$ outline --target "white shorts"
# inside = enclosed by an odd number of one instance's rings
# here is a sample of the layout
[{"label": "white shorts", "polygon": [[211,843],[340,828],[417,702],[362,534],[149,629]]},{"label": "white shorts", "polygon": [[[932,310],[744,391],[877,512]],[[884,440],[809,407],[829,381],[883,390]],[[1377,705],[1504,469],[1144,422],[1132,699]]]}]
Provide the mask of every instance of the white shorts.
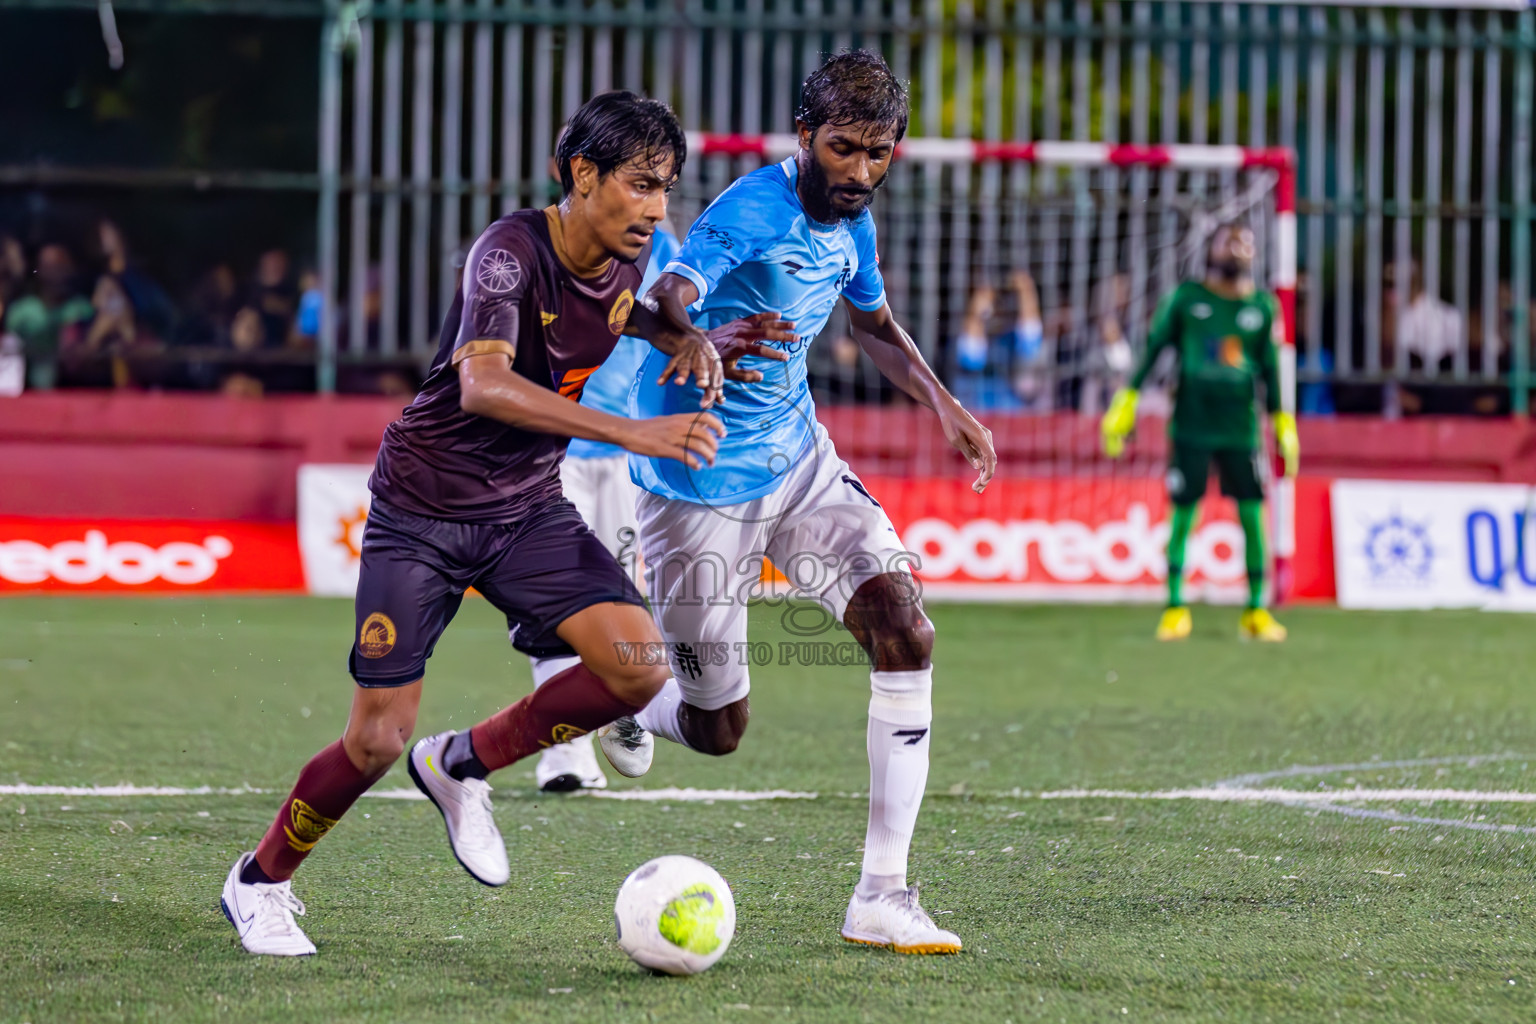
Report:
[{"label": "white shorts", "polygon": [[636,504],[640,491],[630,478],[627,455],[592,458],[565,458],[560,469],[563,492],[592,530],[620,563],[637,586],[641,586],[638,552],[638,526]]},{"label": "white shorts", "polygon": [[786,629],[801,641],[789,645],[793,653],[835,663],[866,664],[866,656],[840,624],[852,595],[869,578],[891,572],[907,572],[917,559],[904,549],[886,513],[835,451],[824,430],[818,426],[813,447],[787,471],[783,483],[771,494],[735,505],[716,506],[669,498],[642,490],[638,505],[641,543],[652,610],[668,648],[673,671],[688,704],[706,710],[718,709],[745,697],[750,689],[749,666],[779,657],[781,652],[747,642],[748,600],[769,596],[761,578],[766,558],[788,578],[792,599],[783,603]]}]

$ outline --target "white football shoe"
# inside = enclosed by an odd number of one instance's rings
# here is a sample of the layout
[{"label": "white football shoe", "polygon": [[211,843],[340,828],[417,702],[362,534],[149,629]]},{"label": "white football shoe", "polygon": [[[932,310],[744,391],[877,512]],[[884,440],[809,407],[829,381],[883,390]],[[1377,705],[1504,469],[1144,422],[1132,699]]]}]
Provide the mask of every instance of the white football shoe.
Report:
[{"label": "white football shoe", "polygon": [[254,855],[254,851],[243,853],[235,863],[226,880],[220,902],[225,915],[236,930],[244,949],[253,954],[284,956],[315,955],[316,948],[299,927],[293,917],[305,915],[305,905],[293,895],[290,881],[275,884],[243,883],[240,879],[241,873]]},{"label": "white football shoe", "polygon": [[442,755],[449,740],[457,734],[451,730],[421,740],[413,746],[408,758],[408,771],[416,786],[430,799],[443,815],[452,851],[459,862],[475,879],[488,886],[505,885],[511,876],[504,842],[493,818],[490,799],[491,787],[484,779],[454,780],[442,767]]},{"label": "white football shoe", "polygon": [[605,756],[617,772],[626,777],[633,778],[645,775],[650,769],[654,755],[654,737],[638,724],[634,716],[624,716],[609,724],[598,729],[596,734]]},{"label": "white football shoe", "polygon": [[542,751],[534,774],[539,789],[546,792],[569,792],[580,789],[606,789],[608,782],[596,759],[591,733],[550,747]]},{"label": "white football shoe", "polygon": [[850,942],[884,947],[903,954],[948,954],[961,952],[962,941],[952,932],[939,928],[919,904],[918,887],[914,885],[907,889],[888,892],[865,898],[855,893],[849,905],[841,932],[842,937]]}]

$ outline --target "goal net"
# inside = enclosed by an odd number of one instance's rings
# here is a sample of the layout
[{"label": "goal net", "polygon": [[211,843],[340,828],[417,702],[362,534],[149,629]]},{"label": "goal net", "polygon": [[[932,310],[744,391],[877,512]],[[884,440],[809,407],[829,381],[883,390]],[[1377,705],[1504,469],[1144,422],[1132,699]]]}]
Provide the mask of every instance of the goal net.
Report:
[{"label": "goal net", "polygon": [[[915,138],[904,141],[889,182],[875,202],[882,268],[892,309],[954,394],[992,430],[1001,457],[997,478],[982,496],[970,491],[971,469],[946,441],[934,418],[895,391],[853,341],[840,310],[807,355],[819,414],[841,453],[887,507],[908,548],[923,559],[919,573],[930,596],[1054,600],[1159,600],[1165,592],[1167,417],[1171,400],[1172,366],[1158,366],[1143,389],[1137,430],[1121,459],[1107,459],[1100,450],[1098,422],[1110,398],[1141,358],[1153,309],[1180,280],[1203,277],[1210,239],[1219,225],[1238,221],[1256,234],[1255,282],[1276,294],[1283,312],[1281,405],[1294,406],[1295,236],[1293,169],[1289,151],[1223,146],[1122,146],[1076,142],[999,143]],[[674,214],[680,231],[735,172],[795,153],[795,136],[696,136],[690,138],[690,176]],[[1231,504],[1217,500],[1214,481],[1186,559],[1192,600],[1236,600],[1245,595],[1242,539]],[[1292,482],[1278,478],[1265,458],[1272,497],[1271,578],[1283,597],[1295,544]]]}]

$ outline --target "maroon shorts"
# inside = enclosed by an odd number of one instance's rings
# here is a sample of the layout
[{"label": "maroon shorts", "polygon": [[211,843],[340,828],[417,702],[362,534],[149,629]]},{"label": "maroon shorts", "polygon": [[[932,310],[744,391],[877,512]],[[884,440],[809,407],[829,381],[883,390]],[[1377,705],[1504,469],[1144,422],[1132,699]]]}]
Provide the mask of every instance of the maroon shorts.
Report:
[{"label": "maroon shorts", "polygon": [[566,499],[558,496],[513,524],[483,524],[452,522],[407,513],[375,497],[364,530],[361,548],[361,569],[355,605],[356,630],[348,667],[359,686],[395,687],[420,679],[437,640],[459,608],[465,590],[473,586],[506,618],[513,647],[537,659],[572,655],[574,651],[554,632],[561,622],[593,604],[617,602],[644,606],[645,601],[621,566]]}]

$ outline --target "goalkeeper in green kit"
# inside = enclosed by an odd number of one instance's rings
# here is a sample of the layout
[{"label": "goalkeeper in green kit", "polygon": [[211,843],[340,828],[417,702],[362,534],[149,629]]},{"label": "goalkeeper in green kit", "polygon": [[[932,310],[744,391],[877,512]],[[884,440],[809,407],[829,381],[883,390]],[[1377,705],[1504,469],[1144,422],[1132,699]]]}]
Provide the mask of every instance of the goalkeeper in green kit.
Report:
[{"label": "goalkeeper in green kit", "polygon": [[1243,638],[1274,642],[1284,641],[1287,632],[1263,605],[1265,563],[1261,434],[1256,408],[1260,383],[1288,478],[1297,472],[1299,450],[1294,417],[1281,411],[1275,333],[1281,329],[1278,303],[1271,293],[1256,291],[1250,274],[1255,249],[1252,231],[1238,225],[1223,225],[1212,238],[1205,280],[1183,282],[1159,304],[1151,324],[1146,352],[1128,386],[1117,393],[1101,423],[1105,452],[1118,458],[1135,423],[1138,390],[1164,348],[1173,348],[1178,360],[1178,377],[1170,423],[1171,457],[1167,480],[1173,512],[1167,551],[1169,602],[1157,629],[1158,640],[1183,640],[1192,630],[1192,615],[1183,602],[1182,587],[1186,546],[1206,490],[1210,467],[1216,465],[1222,493],[1236,500],[1245,541],[1249,599],[1239,627]]}]

